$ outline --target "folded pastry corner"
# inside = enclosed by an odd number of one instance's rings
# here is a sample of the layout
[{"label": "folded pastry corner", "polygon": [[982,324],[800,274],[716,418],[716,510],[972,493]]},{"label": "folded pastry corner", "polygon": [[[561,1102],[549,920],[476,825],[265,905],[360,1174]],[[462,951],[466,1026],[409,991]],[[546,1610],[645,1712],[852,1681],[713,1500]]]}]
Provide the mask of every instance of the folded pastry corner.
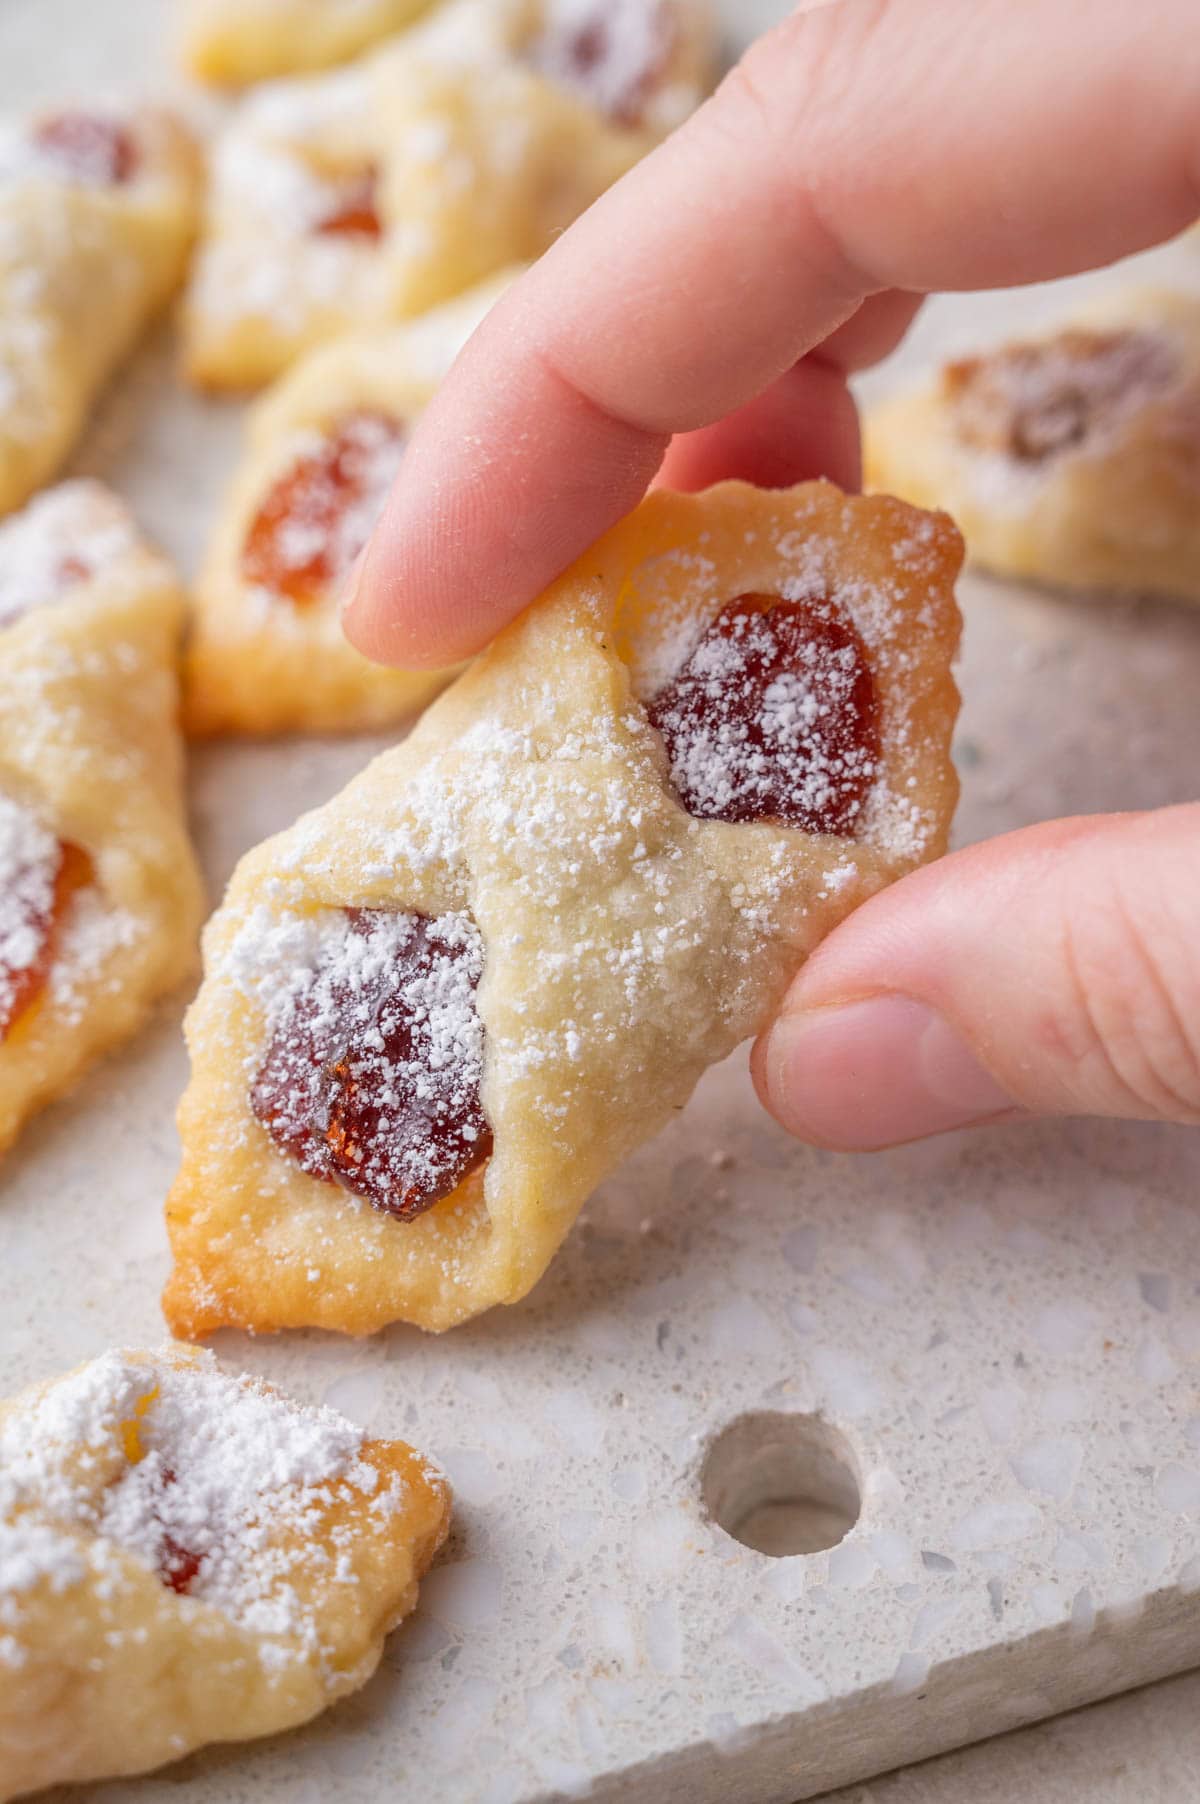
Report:
[{"label": "folded pastry corner", "polygon": [[222,86],[242,86],[283,75],[318,71],[350,59],[412,22],[429,4],[431,0],[353,0],[352,4],[331,4],[329,0],[183,0],[179,50],[185,68],[194,78]]},{"label": "folded pastry corner", "polygon": [[531,1289],[599,1179],[684,1104],[702,1072],[766,1023],[805,954],[864,897],[943,849],[958,788],[948,749],[958,700],[950,669],[960,627],[953,591],[962,545],[952,522],[886,497],[848,497],[824,482],[773,493],[730,482],[696,496],[655,494],[599,541],[429,709],[408,739],[376,760],[341,795],[245,857],[205,935],[206,978],[186,1024],[193,1072],[179,1112],[184,1159],[166,1211],[175,1261],[164,1304],[174,1330],[197,1335],[227,1323],[262,1330],[309,1324],[361,1334],[398,1319],[441,1330]]},{"label": "folded pastry corner", "polygon": [[226,1375],[209,1352],[177,1344],[152,1352],[114,1351],[0,1405],[0,1800],[55,1785],[147,1771],[212,1741],[241,1741],[296,1726],[366,1681],[378,1663],[385,1635],[415,1606],[418,1583],[447,1534],[450,1493],[439,1473],[402,1442],[370,1439],[334,1411],[295,1405],[258,1379]]},{"label": "folded pastry corner", "polygon": [[517,272],[510,270],[411,321],[345,336],[306,355],[253,407],[244,455],[217,521],[196,587],[184,667],[184,722],[190,734],[366,731],[402,722],[450,679],[453,671],[392,670],[372,663],[352,648],[341,630],[339,594],[343,579],[374,526],[401,462],[410,429],[464,343]]},{"label": "folded pastry corner", "polygon": [[82,430],[97,394],[181,281],[196,225],[201,176],[198,147],[171,113],[145,108],[44,111],[0,129],[0,470],[0,513],[17,507],[54,474]]},{"label": "folded pastry corner", "polygon": [[96,482],[70,482],[44,493],[0,526],[0,1152],[10,1146],[25,1118],[68,1088],[89,1061],[136,1030],[153,1001],[182,981],[194,964],[204,898],[185,820],[177,668],[185,599],[167,560],[144,543],[125,504]]},{"label": "folded pastry corner", "polygon": [[923,505],[945,505],[961,523],[972,560],[998,573],[1073,588],[1158,593],[1200,603],[1200,298],[1182,293],[1140,291],[1108,297],[1057,330],[947,363],[930,383],[884,402],[866,421],[867,482]]}]

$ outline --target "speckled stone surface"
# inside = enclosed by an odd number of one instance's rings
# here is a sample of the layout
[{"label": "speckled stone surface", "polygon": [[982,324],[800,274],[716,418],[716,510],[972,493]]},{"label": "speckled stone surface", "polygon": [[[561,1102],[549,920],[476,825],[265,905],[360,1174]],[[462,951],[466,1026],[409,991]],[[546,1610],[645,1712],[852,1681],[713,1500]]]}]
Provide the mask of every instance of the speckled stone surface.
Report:
[{"label": "speckled stone surface", "polygon": [[[460,1505],[452,1544],[366,1691],[303,1733],[249,1749],[211,1751],[158,1778],[91,1789],[96,1804],[240,1804],[434,1797],[442,1804],[530,1804],[587,1795],[632,1804],[782,1804],[1200,1662],[1200,1136],[1133,1126],[1063,1123],[961,1138],[865,1160],[797,1148],[756,1110],[741,1056],[708,1077],[681,1120],[605,1185],[539,1290],[525,1303],[435,1341],[403,1329],[361,1344],[302,1334],[271,1342],[219,1336],[219,1355],[436,1453],[454,1479]],[[1164,606],[1093,606],[967,581],[960,841],[1062,812],[1172,802],[1195,788],[1200,616]],[[114,1342],[156,1342],[166,1253],[159,1206],[177,1157],[171,1115],[185,1076],[176,1006],[33,1127],[4,1171],[0,1200],[0,1389],[66,1366]],[[861,1520],[834,1551],[777,1560],[740,1546],[706,1517],[698,1477],[706,1447],[726,1424],[753,1410],[820,1412],[844,1432],[862,1477]],[[149,526],[191,567],[236,437],[237,410],[180,396],[163,341],[114,396],[79,462],[133,493]],[[193,814],[214,891],[244,848],[338,788],[374,747],[361,742],[208,748],[194,761]],[[78,0],[0,0],[0,104],[157,67],[166,0],[93,0],[82,32]],[[1047,291],[931,307],[906,357],[1045,314],[1063,300]],[[1181,247],[1158,262],[1200,286],[1200,253]],[[927,1795],[898,1779],[856,1795],[892,1804]]]}]

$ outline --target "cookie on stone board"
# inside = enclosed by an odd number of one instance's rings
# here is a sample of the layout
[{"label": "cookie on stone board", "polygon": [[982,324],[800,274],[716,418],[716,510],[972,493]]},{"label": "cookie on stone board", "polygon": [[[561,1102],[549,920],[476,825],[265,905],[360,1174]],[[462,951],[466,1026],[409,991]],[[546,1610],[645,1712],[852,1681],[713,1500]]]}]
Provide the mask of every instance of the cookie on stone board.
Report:
[{"label": "cookie on stone board", "polygon": [[868,417],[865,442],[868,483],[923,504],[945,506],[959,519],[972,560],[999,574],[1073,588],[1162,594],[1200,603],[1200,299],[1184,294],[1148,292],[1114,296],[1054,331],[952,361],[926,386],[886,401]]},{"label": "cookie on stone board", "polygon": [[949,669],[960,629],[953,591],[962,544],[951,522],[888,498],[848,497],[824,482],[773,493],[730,482],[695,497],[655,493],[580,559],[434,703],[402,744],[380,756],[335,799],[245,856],[205,934],[206,977],[186,1023],[193,1073],[178,1114],[184,1157],[166,1209],[175,1262],[164,1305],[176,1332],[314,1325],[361,1335],[398,1319],[441,1330],[531,1289],[600,1178],[684,1104],[702,1072],[767,1023],[805,954],[862,899],[943,849],[958,788],[948,749],[959,698]]},{"label": "cookie on stone board", "polygon": [[152,1353],[116,1351],[0,1405],[0,1799],[49,1786],[146,1771],[212,1741],[243,1741],[294,1727],[365,1683],[378,1664],[385,1636],[415,1605],[418,1583],[448,1532],[449,1492],[440,1474],[402,1442],[373,1439],[331,1410],[299,1407],[257,1379],[227,1375],[200,1349],[174,1345]]},{"label": "cookie on stone board", "polygon": [[145,543],[125,505],[97,483],[72,482],[46,492],[0,526],[0,1152],[8,1147],[27,1117],[67,1089],[91,1060],[137,1030],[154,1000],[179,984],[194,966],[203,899],[185,816],[177,672],[185,605],[179,582],[167,561]]}]

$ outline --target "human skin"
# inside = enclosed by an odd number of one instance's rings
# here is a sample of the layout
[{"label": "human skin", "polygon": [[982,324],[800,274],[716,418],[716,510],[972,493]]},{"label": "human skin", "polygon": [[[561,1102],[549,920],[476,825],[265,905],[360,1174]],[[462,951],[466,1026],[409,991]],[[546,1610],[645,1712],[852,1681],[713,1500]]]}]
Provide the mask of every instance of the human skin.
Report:
[{"label": "human skin", "polygon": [[[1094,267],[1168,238],[1200,214],[1200,37],[1191,0],[832,0],[802,6],[752,48],[693,119],[590,210],[492,312],[417,428],[384,516],[347,589],[345,630],[361,651],[385,663],[444,664],[474,652],[654,483],[693,489],[731,475],[778,485],[824,473],[848,487],[859,481],[858,426],[846,379],[895,347],[926,292],[1021,284]],[[904,880],[853,914],[808,961],[752,1060],[759,1096],[785,1126],[812,1143],[864,1150],[1010,1116],[1081,1113],[1200,1122],[1200,803],[1148,813],[1046,823],[965,850]]]}]

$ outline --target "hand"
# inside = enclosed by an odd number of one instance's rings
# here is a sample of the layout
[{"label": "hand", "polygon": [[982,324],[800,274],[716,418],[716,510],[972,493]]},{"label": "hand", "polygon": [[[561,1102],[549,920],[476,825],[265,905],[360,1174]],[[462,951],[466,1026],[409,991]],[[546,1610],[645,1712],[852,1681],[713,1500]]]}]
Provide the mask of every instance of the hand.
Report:
[{"label": "hand", "polygon": [[[655,481],[690,489],[730,475],[778,485],[823,472],[849,487],[858,481],[858,429],[845,378],[895,346],[925,291],[1023,283],[1098,265],[1173,235],[1200,211],[1200,48],[1192,0],[975,0],[966,12],[936,0],[841,0],[803,7],[754,47],[695,118],[591,209],[492,312],[416,430],[385,515],[355,574],[345,624],[358,649],[386,663],[448,663],[475,651]],[[803,1138],[841,1147],[873,1147],[1015,1114],[1093,1112],[1200,1122],[1200,807],[1043,825],[967,850],[905,880],[855,913],[810,959],[754,1056],[755,1078],[766,1106]]]}]

